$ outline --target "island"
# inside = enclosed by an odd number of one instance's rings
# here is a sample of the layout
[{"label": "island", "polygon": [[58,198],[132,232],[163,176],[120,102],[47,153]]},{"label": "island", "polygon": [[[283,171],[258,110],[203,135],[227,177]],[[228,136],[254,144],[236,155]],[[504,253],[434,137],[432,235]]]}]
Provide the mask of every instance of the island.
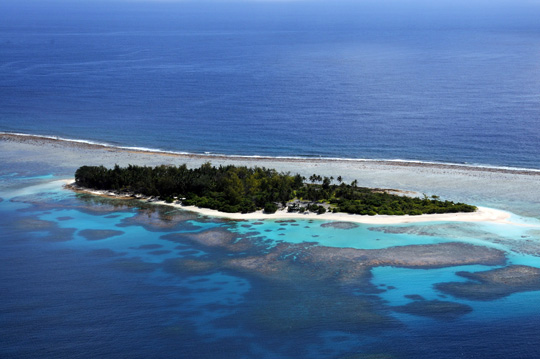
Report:
[{"label": "island", "polygon": [[186,164],[178,166],[164,165],[154,167],[130,165],[123,167],[116,165],[111,169],[101,166],[82,166],[75,172],[75,186],[84,189],[108,191],[115,196],[138,198],[155,198],[166,202],[215,210],[227,213],[250,213],[262,210],[266,213],[273,213],[280,209],[292,213],[312,213],[323,214],[327,212],[366,215],[387,215],[394,216],[453,213],[475,212],[477,207],[470,205],[441,199],[437,196],[410,196],[397,190],[361,187],[356,179],[347,185],[340,176],[323,177],[314,173],[308,179],[298,174],[283,173],[264,167],[252,167],[228,165],[216,167],[208,162],[197,168],[188,168]]}]

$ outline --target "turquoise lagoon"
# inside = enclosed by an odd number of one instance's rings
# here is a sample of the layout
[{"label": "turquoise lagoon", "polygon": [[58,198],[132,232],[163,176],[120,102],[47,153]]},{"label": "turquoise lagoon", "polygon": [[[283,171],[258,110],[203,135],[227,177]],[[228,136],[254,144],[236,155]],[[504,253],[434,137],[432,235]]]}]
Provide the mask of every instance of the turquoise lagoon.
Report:
[{"label": "turquoise lagoon", "polygon": [[[290,221],[233,221],[201,216],[169,207],[76,194],[62,188],[62,177],[49,175],[31,176],[12,173],[1,177],[4,185],[0,195],[2,298],[2,357],[68,357],[110,355],[121,357],[153,357],[312,358],[536,358],[540,353],[538,321],[540,291],[528,290],[505,293],[495,298],[465,298],[439,289],[437,284],[472,282],[459,272],[480,272],[515,264],[538,267],[540,222],[536,219],[513,216],[519,225],[483,223],[451,223],[439,222],[393,225],[355,225],[345,229],[328,226],[329,222],[313,219]],[[336,273],[347,271],[341,264],[312,249],[323,246],[329,254],[333,249],[383,250],[394,247],[436,245],[450,242],[466,243],[503,251],[507,262],[493,265],[477,264],[451,265],[433,268],[374,265],[353,274],[350,281]]]}]

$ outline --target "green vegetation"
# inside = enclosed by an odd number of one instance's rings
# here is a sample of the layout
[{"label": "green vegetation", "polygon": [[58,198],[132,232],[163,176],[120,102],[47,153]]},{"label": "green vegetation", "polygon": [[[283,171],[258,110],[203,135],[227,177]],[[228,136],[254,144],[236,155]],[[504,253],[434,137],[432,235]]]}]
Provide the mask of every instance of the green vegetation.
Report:
[{"label": "green vegetation", "polygon": [[247,213],[262,209],[267,213],[274,213],[281,206],[291,212],[302,212],[308,211],[321,214],[327,211],[369,215],[381,214],[394,215],[414,215],[438,213],[473,212],[477,208],[466,204],[440,200],[437,196],[420,198],[402,196],[389,193],[385,190],[358,187],[356,179],[350,184],[344,183],[341,176],[336,177],[340,185],[334,184],[334,178],[312,175],[307,183],[305,177],[288,173],[279,173],[274,169],[227,166],[214,167],[208,162],[197,169],[189,169],[186,165],[149,167],[130,165],[124,169],[117,165],[112,170],[101,166],[82,166],[75,173],[76,185],[88,188],[157,197],[169,203],[179,201],[185,205],[192,205],[232,213],[238,212]]}]

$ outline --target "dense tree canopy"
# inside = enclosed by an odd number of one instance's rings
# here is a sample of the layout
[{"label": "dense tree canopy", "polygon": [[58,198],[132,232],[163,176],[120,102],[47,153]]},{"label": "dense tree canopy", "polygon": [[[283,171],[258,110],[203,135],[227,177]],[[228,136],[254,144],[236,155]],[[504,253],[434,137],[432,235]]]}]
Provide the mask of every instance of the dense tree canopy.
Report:
[{"label": "dense tree canopy", "polygon": [[262,167],[249,168],[244,166],[224,166],[214,167],[208,162],[198,168],[190,169],[186,165],[149,167],[130,165],[124,168],[117,166],[110,170],[102,166],[82,166],[76,172],[75,177],[77,185],[94,189],[116,191],[158,197],[169,202],[180,200],[182,204],[214,209],[225,212],[239,212],[246,213],[263,209],[267,212],[276,212],[279,204],[285,207],[290,200],[297,200],[288,206],[289,211],[303,211],[307,210],[317,213],[324,213],[328,209],[334,212],[344,212],[358,214],[414,215],[432,213],[473,212],[477,208],[466,204],[439,200],[437,196],[420,198],[391,194],[384,190],[358,187],[356,179],[349,185],[344,183],[341,176],[336,177],[340,185],[333,184],[334,177],[323,177],[315,174],[309,177],[309,183],[304,182],[306,178],[288,173],[279,173],[275,170]]}]

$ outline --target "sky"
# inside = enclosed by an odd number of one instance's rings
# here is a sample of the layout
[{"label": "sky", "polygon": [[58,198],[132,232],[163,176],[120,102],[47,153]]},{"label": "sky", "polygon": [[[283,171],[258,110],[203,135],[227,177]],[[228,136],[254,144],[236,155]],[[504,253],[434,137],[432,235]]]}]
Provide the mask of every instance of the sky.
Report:
[{"label": "sky", "polygon": [[364,23],[368,26],[378,25],[387,26],[488,26],[493,23],[519,27],[540,27],[540,0],[1,0],[0,5],[0,28],[12,25],[24,26],[25,21],[32,22],[50,20],[57,18],[71,16],[79,18],[103,17],[119,19],[126,16],[143,17],[148,14],[173,21],[176,16],[194,21],[200,19],[219,18],[242,21],[297,21],[305,19],[313,19],[320,22],[353,25]]}]

